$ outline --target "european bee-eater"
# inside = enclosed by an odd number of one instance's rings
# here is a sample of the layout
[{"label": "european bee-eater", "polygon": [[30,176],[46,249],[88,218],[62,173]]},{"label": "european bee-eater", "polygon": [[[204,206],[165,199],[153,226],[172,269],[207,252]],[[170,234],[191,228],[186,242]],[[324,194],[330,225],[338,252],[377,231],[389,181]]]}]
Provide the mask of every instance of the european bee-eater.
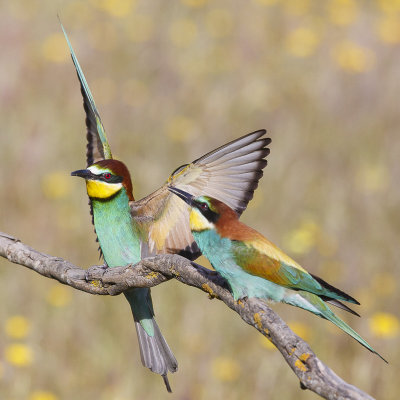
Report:
[{"label": "european bee-eater", "polygon": [[[150,254],[169,253],[177,253],[194,260],[201,254],[194,240],[189,227],[189,212],[188,207],[168,191],[168,183],[197,194],[205,193],[228,203],[239,215],[245,210],[263,174],[262,170],[267,164],[265,158],[269,153],[267,146],[270,142],[269,138],[263,137],[267,131],[261,130],[248,134],[217,149],[192,162],[176,169],[161,188],[139,201],[134,200],[130,175],[128,170],[122,162],[113,159],[103,126],[93,98],[73,49],[63,28],[81,86],[86,116],[88,146],[87,147],[87,169],[75,171],[71,174],[85,179],[96,233],[104,259],[108,267],[123,266],[139,262],[142,257]],[[127,291],[125,295],[131,307],[138,336],[142,365],[163,376],[168,391],[170,391],[167,375],[168,371],[175,372],[177,368],[177,362],[155,322],[150,290],[146,288],[138,288]]]},{"label": "european bee-eater", "polygon": [[359,315],[341,302],[342,301],[359,304],[357,300],[307,271],[257,231],[240,222],[237,213],[227,205],[217,199],[206,196],[199,196],[190,194],[176,187],[169,187],[169,190],[186,202],[191,208],[189,219],[192,233],[202,253],[210,262],[216,271],[224,277],[230,286],[235,301],[247,297],[255,297],[285,303],[302,308],[330,321],[347,333],[372,352],[376,354],[384,360],[359,334],[333,313],[326,303],[331,304],[357,315]]}]

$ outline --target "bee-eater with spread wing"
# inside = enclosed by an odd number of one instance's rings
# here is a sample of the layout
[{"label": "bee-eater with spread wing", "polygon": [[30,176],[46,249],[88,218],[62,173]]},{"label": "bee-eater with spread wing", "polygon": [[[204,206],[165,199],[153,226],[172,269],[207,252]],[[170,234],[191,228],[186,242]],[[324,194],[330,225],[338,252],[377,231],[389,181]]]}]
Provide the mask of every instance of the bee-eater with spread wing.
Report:
[{"label": "bee-eater with spread wing", "polygon": [[214,269],[226,279],[232,291],[233,296],[236,301],[246,297],[255,297],[285,303],[302,308],[330,321],[355,339],[366,348],[380,357],[386,362],[360,335],[333,313],[326,303],[331,304],[357,315],[359,315],[341,302],[342,301],[359,304],[355,299],[321,279],[309,273],[261,234],[238,220],[238,214],[231,208],[219,200],[205,196],[192,195],[176,187],[170,187],[169,190],[185,201],[191,208],[189,220],[193,235],[203,255],[208,258]]},{"label": "bee-eater with spread wing", "polygon": [[[139,201],[134,200],[130,175],[125,165],[120,161],[112,159],[111,150],[106,138],[105,131],[91,93],[71,45],[63,28],[81,86],[86,116],[88,146],[87,147],[87,169],[75,171],[71,174],[85,179],[96,233],[104,259],[108,267],[123,266],[139,262],[142,257],[150,254],[167,253],[177,253],[194,260],[201,254],[192,236],[189,225],[189,207],[168,191],[168,184],[199,194],[204,193],[217,198],[230,205],[239,215],[243,212],[252,198],[267,162],[265,158],[269,153],[267,146],[270,142],[270,138],[265,138],[265,129],[253,132],[216,149],[189,164],[184,165],[176,169],[161,188]],[[135,288],[124,293],[131,307],[138,336],[142,365],[163,376],[168,391],[171,391],[167,376],[168,371],[175,372],[177,368],[177,361],[162,335],[154,319],[154,313],[149,288]]]}]

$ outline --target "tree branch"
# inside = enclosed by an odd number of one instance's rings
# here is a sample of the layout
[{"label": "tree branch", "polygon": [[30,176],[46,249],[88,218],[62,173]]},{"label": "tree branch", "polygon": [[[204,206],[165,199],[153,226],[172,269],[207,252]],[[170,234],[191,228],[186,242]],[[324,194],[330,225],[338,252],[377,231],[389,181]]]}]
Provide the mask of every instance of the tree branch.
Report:
[{"label": "tree branch", "polygon": [[39,252],[27,246],[14,237],[0,232],[0,255],[12,262],[27,267],[44,276],[57,280],[62,283],[88,293],[103,295],[117,295],[129,288],[136,287],[152,287],[173,278],[183,283],[197,288],[209,294],[210,298],[216,298],[222,301],[230,308],[239,314],[244,321],[255,328],[275,345],[285,360],[299,379],[302,388],[311,390],[327,399],[373,399],[369,395],[344,381],[318,359],[311,349],[309,345],[291,331],[281,318],[270,309],[265,302],[259,299],[251,298],[243,301],[235,302],[223,278],[214,272],[177,255],[160,255],[144,259],[134,266],[107,268],[96,266],[86,270],[80,268],[60,258],[50,256]]}]

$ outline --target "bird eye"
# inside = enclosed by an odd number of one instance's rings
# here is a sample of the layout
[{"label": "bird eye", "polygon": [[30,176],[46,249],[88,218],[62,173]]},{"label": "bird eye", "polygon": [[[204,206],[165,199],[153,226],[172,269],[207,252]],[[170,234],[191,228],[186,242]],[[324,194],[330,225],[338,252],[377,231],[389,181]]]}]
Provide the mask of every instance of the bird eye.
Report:
[{"label": "bird eye", "polygon": [[202,203],[201,202],[200,207],[203,211],[207,211],[209,207],[208,206],[206,203]]},{"label": "bird eye", "polygon": [[111,177],[111,173],[104,173],[103,175],[105,179],[109,180]]}]

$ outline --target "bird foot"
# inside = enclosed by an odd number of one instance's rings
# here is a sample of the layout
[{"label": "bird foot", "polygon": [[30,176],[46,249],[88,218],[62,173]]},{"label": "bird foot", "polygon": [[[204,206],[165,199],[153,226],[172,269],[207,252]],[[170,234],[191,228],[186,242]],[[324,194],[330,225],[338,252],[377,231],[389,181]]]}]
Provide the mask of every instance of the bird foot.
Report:
[{"label": "bird foot", "polygon": [[104,274],[105,271],[109,268],[107,264],[102,264],[104,265],[94,266],[90,267],[86,270],[85,279],[87,282],[95,280],[101,279]]}]

